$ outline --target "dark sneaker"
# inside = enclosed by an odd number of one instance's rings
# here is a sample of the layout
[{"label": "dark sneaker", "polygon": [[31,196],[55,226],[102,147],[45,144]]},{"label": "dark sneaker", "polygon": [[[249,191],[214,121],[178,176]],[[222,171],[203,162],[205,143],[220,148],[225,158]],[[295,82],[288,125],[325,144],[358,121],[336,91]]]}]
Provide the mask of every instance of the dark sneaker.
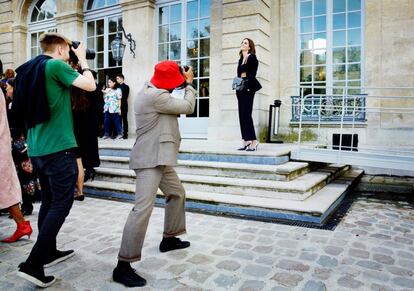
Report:
[{"label": "dark sneaker", "polygon": [[113,280],[118,283],[122,284],[127,287],[142,287],[146,285],[146,280],[137,274],[134,269],[130,267],[124,268],[116,267],[113,271]]},{"label": "dark sneaker", "polygon": [[20,263],[19,269],[17,272],[17,276],[18,276],[35,284],[40,287],[45,288],[50,286],[56,281],[55,277],[51,276],[45,276],[43,267],[39,267],[38,269],[31,266],[26,263],[22,263],[21,265]]},{"label": "dark sneaker", "polygon": [[74,256],[75,255],[74,250],[61,251],[57,250],[56,250],[53,256],[48,259],[44,266],[45,268],[50,267],[67,259]]},{"label": "dark sneaker", "polygon": [[167,252],[172,250],[188,248],[190,246],[190,242],[186,241],[180,241],[182,240],[176,237],[169,237],[167,238],[163,238],[163,239],[160,244],[159,249],[162,252]]}]

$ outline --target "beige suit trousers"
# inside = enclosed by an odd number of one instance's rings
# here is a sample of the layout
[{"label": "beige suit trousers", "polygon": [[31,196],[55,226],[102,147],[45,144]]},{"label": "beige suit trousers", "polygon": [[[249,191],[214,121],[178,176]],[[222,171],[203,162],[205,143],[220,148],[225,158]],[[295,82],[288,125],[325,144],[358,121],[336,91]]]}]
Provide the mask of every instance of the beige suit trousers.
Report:
[{"label": "beige suit trousers", "polygon": [[170,237],[177,236],[186,232],[185,211],[185,191],[173,167],[169,166],[158,166],[154,168],[140,169],[135,170],[136,174],[135,204],[128,217],[124,229],[118,259],[122,261],[130,262],[139,261],[141,258],[141,254],[146,232],[155,201],[157,189],[160,188],[164,194],[166,199],[165,209],[164,228],[163,237]]}]

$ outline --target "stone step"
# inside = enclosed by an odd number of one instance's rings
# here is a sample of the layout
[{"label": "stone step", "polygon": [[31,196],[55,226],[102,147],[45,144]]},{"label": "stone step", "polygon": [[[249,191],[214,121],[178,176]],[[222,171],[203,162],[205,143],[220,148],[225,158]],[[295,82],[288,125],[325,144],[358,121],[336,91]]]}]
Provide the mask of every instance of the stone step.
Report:
[{"label": "stone step", "polygon": [[[256,197],[262,197],[283,199],[292,200],[303,200],[322,188],[332,179],[336,176],[347,170],[347,166],[335,165],[331,165],[328,167],[322,168],[321,171],[308,173],[292,181],[277,181],[253,179],[247,179],[227,177],[221,177],[197,175],[178,174],[186,190],[193,191],[209,192]],[[96,169],[96,180],[135,185],[135,172],[127,169],[117,169],[100,167]]]},{"label": "stone step", "polygon": [[[182,174],[188,174],[209,176],[232,177],[254,179],[286,181],[292,180],[309,172],[310,171],[309,164],[305,162],[289,162],[279,165],[268,165],[246,164],[237,163],[215,162],[184,160],[179,160],[176,169],[177,173]],[[129,157],[101,156],[101,167],[105,168],[124,169],[129,169]]]},{"label": "stone step", "polygon": [[[283,164],[289,161],[289,151],[285,150],[276,153],[262,152],[258,151],[254,152],[239,151],[235,150],[231,151],[207,150],[196,149],[194,150],[180,150],[178,156],[178,160],[202,161],[211,162],[240,163],[248,164],[271,165],[278,165]],[[130,148],[120,147],[108,147],[100,146],[99,153],[100,156],[126,157],[130,157]]]},{"label": "stone step", "polygon": [[[261,197],[229,194],[217,192],[206,192],[187,189],[187,207],[194,208],[203,211],[219,213],[227,212],[227,214],[239,215],[245,217],[290,220],[322,224],[337,207],[347,192],[363,174],[363,170],[344,170],[340,176],[305,200],[289,200],[277,198]],[[135,185],[127,183],[121,183],[106,181],[98,181],[94,181],[85,183],[85,193],[95,196],[110,198],[132,200],[134,199]],[[203,203],[201,204],[190,204],[192,201]],[[162,195],[160,189],[157,194]]]}]

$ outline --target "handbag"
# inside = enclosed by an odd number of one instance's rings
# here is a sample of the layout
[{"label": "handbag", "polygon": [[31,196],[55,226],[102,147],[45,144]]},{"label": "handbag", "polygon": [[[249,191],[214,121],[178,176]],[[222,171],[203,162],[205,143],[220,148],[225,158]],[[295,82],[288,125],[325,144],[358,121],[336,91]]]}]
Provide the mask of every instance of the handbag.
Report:
[{"label": "handbag", "polygon": [[232,88],[233,90],[240,91],[244,90],[246,86],[246,80],[242,78],[238,77],[236,77],[233,79]]}]

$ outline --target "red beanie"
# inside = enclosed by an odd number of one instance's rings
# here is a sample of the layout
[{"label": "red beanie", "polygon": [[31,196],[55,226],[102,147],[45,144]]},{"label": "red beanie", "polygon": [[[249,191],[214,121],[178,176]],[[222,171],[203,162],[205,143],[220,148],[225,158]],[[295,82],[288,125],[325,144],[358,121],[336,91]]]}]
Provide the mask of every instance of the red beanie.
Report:
[{"label": "red beanie", "polygon": [[173,89],[184,83],[185,79],[181,73],[179,67],[177,63],[173,61],[162,61],[155,66],[154,71],[153,77],[151,79],[151,83],[157,87],[157,88],[169,90]]}]

